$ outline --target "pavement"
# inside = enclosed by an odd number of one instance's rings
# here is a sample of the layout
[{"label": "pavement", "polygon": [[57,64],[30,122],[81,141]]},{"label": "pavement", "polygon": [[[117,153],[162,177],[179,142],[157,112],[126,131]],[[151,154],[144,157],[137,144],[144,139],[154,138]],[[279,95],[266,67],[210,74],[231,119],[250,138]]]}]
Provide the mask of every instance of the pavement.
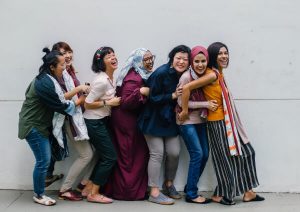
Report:
[{"label": "pavement", "polygon": [[[85,200],[77,202],[72,202],[64,200],[58,200],[57,195],[58,191],[47,191],[47,195],[48,195],[57,200],[57,204],[54,206],[45,206],[34,203],[32,199],[32,191],[12,190],[0,190],[0,212],[7,212],[11,211],[16,212],[20,211],[23,212],[45,212],[49,211],[58,212],[69,212],[67,211],[76,212],[78,211],[83,212],[156,212],[182,212],[186,211],[191,212],[203,212],[201,211],[210,212],[263,212],[300,212],[300,194],[290,193],[259,193],[267,199],[262,202],[243,203],[241,197],[236,198],[235,200],[237,204],[233,206],[227,206],[216,203],[210,203],[205,205],[186,203],[183,199],[177,200],[175,204],[170,206],[165,206],[152,203],[146,201],[114,201],[114,203],[105,205],[96,203],[90,203]],[[207,197],[211,196],[211,192],[201,192],[201,194]]]}]

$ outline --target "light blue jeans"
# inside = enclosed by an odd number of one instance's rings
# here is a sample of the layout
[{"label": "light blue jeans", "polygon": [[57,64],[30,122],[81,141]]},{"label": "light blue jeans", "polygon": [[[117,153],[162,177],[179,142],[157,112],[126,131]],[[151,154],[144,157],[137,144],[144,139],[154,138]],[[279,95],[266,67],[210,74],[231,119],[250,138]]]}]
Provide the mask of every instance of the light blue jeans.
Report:
[{"label": "light blue jeans", "polygon": [[41,196],[44,194],[45,186],[45,180],[50,162],[51,158],[51,149],[50,144],[48,138],[45,137],[35,128],[34,127],[26,137],[26,139],[34,155],[36,160],[34,169],[33,174],[33,178],[34,192],[37,197]]},{"label": "light blue jeans", "polygon": [[187,199],[194,199],[198,197],[198,189],[197,185],[200,177],[205,167],[209,154],[209,148],[207,136],[207,131],[206,122],[201,124],[193,124],[181,125],[179,126],[180,130],[180,134],[184,141],[190,156],[190,160],[188,173],[187,182],[185,189]]}]

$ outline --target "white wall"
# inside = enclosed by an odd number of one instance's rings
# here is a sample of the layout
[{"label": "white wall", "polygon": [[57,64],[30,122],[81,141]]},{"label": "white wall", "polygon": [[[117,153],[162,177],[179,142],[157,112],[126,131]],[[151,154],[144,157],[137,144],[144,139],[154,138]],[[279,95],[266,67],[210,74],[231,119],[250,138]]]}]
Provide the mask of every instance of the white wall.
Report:
[{"label": "white wall", "polygon": [[[300,2],[295,0],[278,1],[270,0],[238,0],[216,1],[193,0],[185,1],[175,0],[171,1],[155,0],[148,1],[134,0],[117,0],[113,1],[93,0],[88,1],[74,0],[0,0],[0,112],[0,131],[2,135],[0,141],[0,189],[32,189],[32,180],[33,156],[25,141],[20,141],[17,136],[18,113],[24,99],[24,92],[29,83],[37,73],[41,64],[42,48],[46,45],[50,46],[57,41],[67,41],[74,50],[75,66],[82,82],[90,81],[93,75],[90,69],[92,57],[95,50],[102,45],[109,45],[115,48],[121,66],[132,49],[139,47],[149,48],[157,57],[156,66],[166,62],[168,53],[175,45],[184,44],[192,46],[199,44],[206,46],[215,41],[222,41],[230,47],[230,68],[225,72],[242,118],[257,154],[257,167],[261,186],[256,190],[267,191],[300,192],[300,173],[299,162],[300,142],[298,133],[300,116],[300,89],[299,83],[300,72],[295,70],[299,67],[300,34],[299,13]],[[209,162],[199,185],[201,190],[212,190],[215,185],[215,180],[211,162]],[[188,155],[184,147],[175,185],[182,189],[186,178]],[[67,170],[73,158],[69,158],[66,162],[58,164],[58,171]]]}]

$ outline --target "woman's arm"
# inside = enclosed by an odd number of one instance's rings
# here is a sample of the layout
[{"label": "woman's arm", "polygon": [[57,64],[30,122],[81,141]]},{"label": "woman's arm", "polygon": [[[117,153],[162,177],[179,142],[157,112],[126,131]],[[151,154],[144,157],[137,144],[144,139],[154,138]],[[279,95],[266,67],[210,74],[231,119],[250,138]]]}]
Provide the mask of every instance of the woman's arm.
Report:
[{"label": "woman's arm", "polygon": [[69,100],[75,95],[80,92],[83,92],[88,93],[88,92],[90,88],[90,86],[86,85],[80,85],[76,87],[73,90],[69,91],[64,94],[65,98]]},{"label": "woman's arm", "polygon": [[182,121],[186,120],[188,117],[188,104],[190,96],[191,91],[198,88],[202,87],[211,83],[215,81],[217,78],[216,74],[212,73],[210,73],[203,76],[196,80],[194,80],[187,84],[183,86],[182,96],[181,97],[182,107],[182,111],[178,115],[179,120]]},{"label": "woman's arm", "polygon": [[114,97],[111,99],[107,100],[103,100],[95,101],[91,103],[87,103],[86,100],[84,104],[85,109],[95,109],[103,107],[110,106],[112,107],[120,105],[121,97]]}]

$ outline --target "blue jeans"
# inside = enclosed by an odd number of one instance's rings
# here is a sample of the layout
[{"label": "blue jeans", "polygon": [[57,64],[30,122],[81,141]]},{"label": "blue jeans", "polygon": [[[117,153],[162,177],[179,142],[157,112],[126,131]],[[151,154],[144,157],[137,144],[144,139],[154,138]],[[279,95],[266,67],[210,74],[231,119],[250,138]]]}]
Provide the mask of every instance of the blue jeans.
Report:
[{"label": "blue jeans", "polygon": [[26,139],[35,157],[36,161],[33,173],[34,192],[36,196],[41,196],[44,194],[45,184],[45,180],[50,162],[51,158],[51,149],[50,144],[48,138],[45,137],[35,128],[34,127],[26,137]]},{"label": "blue jeans", "polygon": [[187,182],[185,189],[187,199],[194,199],[198,197],[198,189],[197,185],[200,177],[205,167],[208,158],[209,152],[209,148],[207,136],[207,132],[206,123],[200,124],[194,124],[180,125],[179,127],[181,136],[184,141],[190,156],[190,160],[188,173]]}]

